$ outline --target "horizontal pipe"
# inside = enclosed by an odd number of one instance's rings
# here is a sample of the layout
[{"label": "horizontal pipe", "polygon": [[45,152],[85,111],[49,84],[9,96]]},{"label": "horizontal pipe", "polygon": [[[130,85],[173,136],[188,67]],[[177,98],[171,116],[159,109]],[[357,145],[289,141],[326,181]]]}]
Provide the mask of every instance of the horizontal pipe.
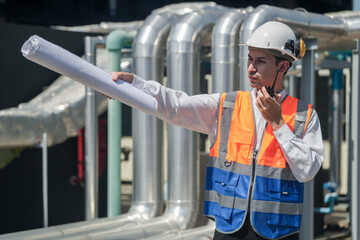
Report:
[{"label": "horizontal pipe", "polygon": [[[16,107],[5,109],[0,111],[0,140],[0,147],[4,148],[9,147],[16,147],[33,146],[39,144],[42,137],[42,133],[45,132],[48,134],[48,147],[61,143],[70,137],[78,136],[78,129],[84,127],[85,87],[81,84],[76,82],[65,76],[61,76],[56,80],[44,91],[27,103],[23,103]],[[97,100],[98,107],[98,115],[106,111],[106,103],[105,98],[100,96]]]},{"label": "horizontal pipe", "polygon": [[207,240],[212,239],[215,229],[215,222],[211,220],[209,220],[208,224],[200,227],[188,229],[170,233],[165,235],[163,235],[147,238],[144,240],[198,240],[202,239]]}]

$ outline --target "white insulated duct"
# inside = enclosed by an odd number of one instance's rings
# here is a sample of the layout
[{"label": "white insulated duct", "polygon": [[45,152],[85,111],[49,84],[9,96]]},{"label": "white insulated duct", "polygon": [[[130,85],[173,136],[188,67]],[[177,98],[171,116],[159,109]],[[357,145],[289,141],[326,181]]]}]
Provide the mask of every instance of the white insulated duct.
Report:
[{"label": "white insulated duct", "polygon": [[[264,23],[271,20],[282,22],[290,26],[298,37],[307,38],[318,38],[318,50],[346,50],[353,49],[355,46],[354,38],[360,38],[360,12],[345,12],[325,14],[326,15],[307,12],[306,10],[300,9],[291,10],[287,9],[265,5],[261,5],[254,10],[243,23],[240,33],[240,43],[245,43],[255,29]],[[248,50],[246,46],[242,45],[240,48],[239,58],[240,64],[240,90],[250,90],[247,75],[247,66]]]},{"label": "white insulated duct", "polygon": [[[82,84],[75,82],[69,78],[61,76],[44,91],[27,103],[22,103],[17,107],[5,109],[0,111],[0,147],[34,146],[40,143],[44,132],[48,133],[48,138],[47,142],[49,146],[60,143],[71,137],[77,136],[78,130],[84,126],[85,88]],[[100,114],[106,110],[106,104],[102,98],[98,98],[99,107],[98,112]]]}]

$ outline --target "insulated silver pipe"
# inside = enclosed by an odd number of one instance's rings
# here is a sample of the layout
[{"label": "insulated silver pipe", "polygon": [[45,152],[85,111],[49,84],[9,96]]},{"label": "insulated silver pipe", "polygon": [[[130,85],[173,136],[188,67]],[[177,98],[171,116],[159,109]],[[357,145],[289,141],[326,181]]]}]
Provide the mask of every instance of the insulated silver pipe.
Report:
[{"label": "insulated silver pipe", "polygon": [[[353,49],[355,46],[353,39],[360,37],[360,12],[343,13],[330,13],[326,15],[306,12],[308,11],[301,9],[293,10],[265,5],[261,5],[254,10],[244,22],[240,32],[240,43],[245,43],[255,29],[264,23],[271,20],[283,22],[288,25],[294,30],[295,34],[304,38],[318,38],[318,50],[342,50]],[[246,46],[242,45],[240,48],[239,58],[240,64],[240,90],[250,90],[247,75],[247,59],[248,51]]]},{"label": "insulated silver pipe", "polygon": [[215,25],[212,36],[212,56],[211,60],[212,68],[211,66],[212,82],[212,92],[216,92],[233,91],[239,88],[237,79],[239,78],[239,70],[238,66],[239,62],[239,32],[241,24],[247,15],[247,10],[237,9],[229,11],[218,20]]},{"label": "insulated silver pipe", "polygon": [[210,8],[219,8],[219,6],[214,2],[208,1],[210,2],[187,2],[171,4],[165,6],[157,9],[153,10],[151,14],[171,13],[179,15],[184,15],[201,9]]},{"label": "insulated silver pipe", "polygon": [[[240,29],[241,22],[243,21],[247,14],[245,10],[239,10],[230,10],[226,12],[216,21],[212,34],[212,81],[212,92],[216,92],[231,91],[235,89],[235,83],[238,78],[238,33]],[[171,240],[169,239],[178,240],[203,239],[201,238],[207,239],[212,238],[215,228],[215,224],[212,220],[208,220],[208,224],[197,228],[188,229],[170,233],[165,235],[147,238],[147,240],[157,239],[162,240]],[[250,12],[252,9],[248,9]]]},{"label": "insulated silver pipe", "polygon": [[[195,217],[197,213],[199,181],[198,176],[198,164],[199,154],[198,145],[199,135],[189,130],[172,125],[168,125],[168,157],[169,161],[168,168],[168,177],[169,181],[168,188],[168,208],[166,209],[165,216],[173,217],[176,221],[180,229],[188,228],[193,226]],[[169,37],[167,57],[168,65],[168,79],[170,88],[181,90],[191,95],[200,93],[200,59],[201,45],[209,43],[209,39],[214,23],[224,14],[225,8],[220,10],[202,11],[186,15],[181,20],[181,22],[174,26]]]},{"label": "insulated silver pipe", "polygon": [[[152,218],[161,214],[163,209],[163,193],[162,189],[163,177],[163,169],[162,165],[163,161],[163,124],[161,120],[133,108],[132,113],[132,128],[134,160],[132,204],[128,214],[132,215],[136,215],[141,219],[147,219]],[[133,44],[133,55],[134,73],[145,79],[151,79],[163,83],[164,71],[165,51],[166,41],[172,25],[181,17],[170,12],[150,15],[145,21],[143,27],[140,28]]]},{"label": "insulated silver pipe", "polygon": [[[88,220],[95,219],[98,215],[98,127],[97,114],[96,95],[96,91],[90,88],[91,87],[86,87],[85,115],[85,219]],[[99,44],[104,44],[105,42],[104,37],[94,37],[86,36],[85,39],[85,57],[87,61],[95,65],[96,63],[96,46]]]},{"label": "insulated silver pipe", "polygon": [[144,240],[198,240],[202,239],[207,240],[212,239],[215,229],[215,222],[211,220],[210,220],[207,225],[196,228],[183,230],[169,233],[169,234],[147,238]]},{"label": "insulated silver pipe", "polygon": [[[231,91],[236,89],[235,83],[238,78],[238,33],[242,22],[246,16],[246,11],[238,9],[239,10],[230,10],[223,14],[216,22],[212,34],[212,92],[216,92]],[[165,235],[147,238],[146,240],[153,240],[157,239],[162,240],[171,240],[212,239],[215,229],[215,224],[213,220],[208,220],[208,224],[197,228],[188,229],[170,233]],[[247,9],[248,11],[252,11],[252,9]]]},{"label": "insulated silver pipe", "polygon": [[[143,219],[148,219],[160,215],[163,206],[162,195],[162,168],[163,158],[162,154],[163,146],[163,126],[162,122],[156,118],[134,109],[132,110],[133,122],[132,126],[134,146],[133,198],[132,205],[128,213],[138,215]],[[199,9],[206,7],[214,6],[214,3],[184,3],[180,4],[170,5],[160,9],[154,10],[150,16],[145,20],[144,24],[139,30],[133,44],[134,73],[145,79],[151,79],[159,82],[163,84],[166,40],[170,32],[170,28],[180,19],[180,15]]]}]

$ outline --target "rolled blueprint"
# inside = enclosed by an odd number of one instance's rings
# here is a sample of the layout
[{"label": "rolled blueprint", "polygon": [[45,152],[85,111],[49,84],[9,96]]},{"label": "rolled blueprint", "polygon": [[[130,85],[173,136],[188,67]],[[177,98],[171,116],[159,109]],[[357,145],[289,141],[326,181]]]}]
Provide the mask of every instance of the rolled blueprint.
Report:
[{"label": "rolled blueprint", "polygon": [[157,110],[157,102],[155,98],[126,82],[122,80],[119,80],[115,82],[112,79],[112,74],[90,63],[70,52],[36,35],[32,35],[23,45],[21,49],[23,56],[36,63],[88,86],[99,92],[130,106],[149,113],[155,113]]}]

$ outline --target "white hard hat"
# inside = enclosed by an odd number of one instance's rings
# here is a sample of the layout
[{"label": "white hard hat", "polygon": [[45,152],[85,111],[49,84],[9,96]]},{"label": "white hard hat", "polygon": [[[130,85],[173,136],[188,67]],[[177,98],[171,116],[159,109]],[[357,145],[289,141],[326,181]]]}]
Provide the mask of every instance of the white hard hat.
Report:
[{"label": "white hard hat", "polygon": [[304,43],[301,38],[298,42],[292,29],[284,23],[272,21],[269,21],[259,27],[252,33],[251,37],[247,40],[246,45],[250,48],[256,48],[264,50],[273,54],[277,56],[282,57],[290,61],[296,61],[304,55],[306,47]]}]

